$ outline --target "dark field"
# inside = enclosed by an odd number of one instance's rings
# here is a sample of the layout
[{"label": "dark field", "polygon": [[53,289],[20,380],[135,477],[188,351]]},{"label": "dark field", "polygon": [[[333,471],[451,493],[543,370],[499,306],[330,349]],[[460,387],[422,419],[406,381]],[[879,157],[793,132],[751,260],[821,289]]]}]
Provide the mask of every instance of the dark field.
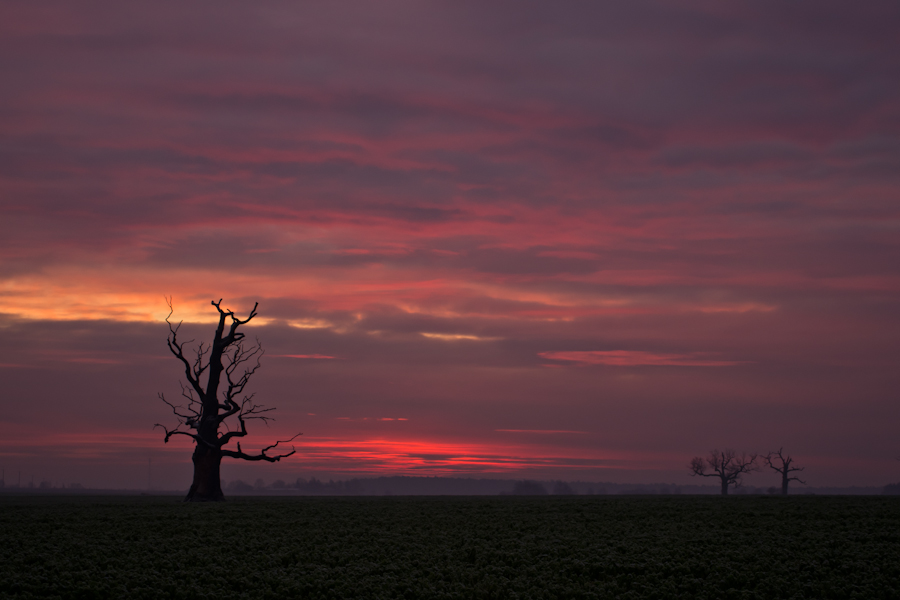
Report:
[{"label": "dark field", "polygon": [[238,498],[219,505],[186,505],[171,497],[14,497],[0,497],[0,597],[7,598],[539,598],[900,598],[900,499],[887,497],[727,497],[353,498]]}]

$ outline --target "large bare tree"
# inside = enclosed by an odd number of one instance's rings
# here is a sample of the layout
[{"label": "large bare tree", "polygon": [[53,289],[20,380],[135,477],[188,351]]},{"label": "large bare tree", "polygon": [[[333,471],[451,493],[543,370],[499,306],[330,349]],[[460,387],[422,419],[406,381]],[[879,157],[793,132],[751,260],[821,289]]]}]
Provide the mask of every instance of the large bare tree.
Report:
[{"label": "large bare tree", "polygon": [[[239,438],[247,436],[246,421],[257,419],[265,422],[272,419],[268,415],[273,409],[254,402],[254,394],[243,394],[252,375],[260,368],[260,359],[264,352],[258,340],[253,344],[244,344],[244,333],[237,330],[256,316],[257,302],[246,319],[241,320],[230,310],[221,308],[222,300],[211,302],[220,315],[212,344],[201,343],[191,351],[185,348],[194,340],[182,342],[178,337],[181,321],[176,325],[170,321],[173,311],[171,299],[167,298],[170,311],[166,319],[169,329],[167,341],[169,351],[183,363],[187,384],[181,383],[182,395],[188,404],[182,405],[168,401],[162,393],[159,398],[171,408],[179,423],[173,430],[157,423],[165,432],[165,443],[174,435],[184,435],[194,440],[193,462],[194,468],[193,481],[184,501],[220,501],[224,499],[220,479],[220,465],[223,457],[254,461],[276,462],[295,453],[294,449],[284,454],[267,454],[280,444],[292,441],[298,434],[288,440],[277,441],[257,454],[247,454],[241,448]],[[237,442],[235,450],[225,448],[233,439]]]},{"label": "large bare tree", "polygon": [[[741,475],[757,470],[756,461],[757,455],[742,453],[739,457],[734,450],[728,449],[722,451],[716,450],[711,451],[706,458],[700,457],[693,458],[689,467],[694,475],[708,477],[718,477],[721,482],[721,494],[726,496],[730,485],[740,485]],[[708,473],[706,468],[711,469]]]},{"label": "large bare tree", "polygon": [[789,481],[797,481],[804,484],[807,483],[798,477],[789,475],[793,472],[803,471],[805,467],[801,467],[791,466],[794,459],[790,456],[784,456],[782,447],[776,452],[770,452],[763,457],[765,464],[772,469],[780,473],[782,477],[782,495],[788,495]]}]

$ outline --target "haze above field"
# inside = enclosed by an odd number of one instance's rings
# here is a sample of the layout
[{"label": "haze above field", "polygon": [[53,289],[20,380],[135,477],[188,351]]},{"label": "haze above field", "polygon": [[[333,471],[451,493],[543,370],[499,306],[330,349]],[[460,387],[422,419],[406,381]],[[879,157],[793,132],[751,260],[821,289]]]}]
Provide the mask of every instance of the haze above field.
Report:
[{"label": "haze above field", "polygon": [[[690,484],[689,459],[716,447],[763,452],[785,447],[813,486],[879,485],[900,480],[897,443],[900,336],[900,8],[895,2],[797,4],[694,2],[313,3],[159,2],[141,5],[3,2],[0,13],[0,332],[0,398],[0,462],[7,484],[43,480],[103,487],[142,487],[154,473],[163,489],[189,484],[190,443],[163,440],[152,424],[174,422],[156,393],[177,398],[182,371],[165,347],[168,294],[187,339],[210,340],[216,298],[243,317],[258,300],[260,316],[244,328],[267,353],[252,385],[259,401],[278,408],[278,422],[253,428],[244,448],[257,449],[302,430],[297,455],[274,467],[225,466],[224,479],[426,475]],[[777,485],[777,474],[762,472],[746,479],[753,486]]]}]

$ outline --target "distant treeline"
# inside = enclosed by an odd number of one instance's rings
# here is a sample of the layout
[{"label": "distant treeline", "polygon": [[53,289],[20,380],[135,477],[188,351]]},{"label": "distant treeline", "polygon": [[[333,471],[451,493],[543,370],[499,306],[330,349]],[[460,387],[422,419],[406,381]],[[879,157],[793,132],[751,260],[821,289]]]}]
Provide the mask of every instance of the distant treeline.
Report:
[{"label": "distant treeline", "polygon": [[[233,480],[222,486],[227,494],[266,495],[356,496],[373,495],[379,496],[400,495],[530,495],[644,495],[719,494],[719,487],[710,485],[626,484],[606,482],[580,482],[458,478],[436,477],[391,476],[372,478],[357,478],[346,480],[327,480],[298,478],[294,481],[277,480],[268,484],[259,478],[252,484],[239,479]],[[892,485],[885,488],[868,487],[796,488],[791,494],[833,494],[846,495],[898,493],[892,489],[900,486]],[[743,486],[734,489],[733,494],[778,494],[780,489]]]},{"label": "distant treeline", "polygon": [[[625,495],[693,495],[720,494],[719,486],[710,485],[638,484],[549,480],[551,481],[400,476],[386,476],[374,478],[357,478],[339,481],[298,478],[293,481],[278,480],[268,483],[259,478],[251,484],[238,478],[222,485],[227,495],[364,496],[491,496],[504,495],[508,496]],[[60,487],[44,481],[37,485],[15,486],[5,485],[0,478],[0,494],[40,495],[44,494],[83,495],[102,493],[147,493],[148,490],[88,488],[76,483]],[[821,487],[799,486],[790,490],[790,495],[900,495],[900,483],[879,487]],[[731,490],[734,495],[775,495],[781,491],[773,487],[740,486]],[[157,494],[183,493],[181,491],[156,489],[148,493]]]},{"label": "distant treeline", "polygon": [[608,483],[490,479],[400,476],[389,476],[373,478],[357,478],[341,481],[298,478],[292,482],[277,480],[269,484],[257,479],[254,485],[239,479],[234,480],[223,486],[226,492],[234,494],[255,494],[264,493],[312,495],[483,495],[568,495],[649,494],[710,493],[714,490],[713,486],[679,486],[663,484],[639,485],[627,485]]}]

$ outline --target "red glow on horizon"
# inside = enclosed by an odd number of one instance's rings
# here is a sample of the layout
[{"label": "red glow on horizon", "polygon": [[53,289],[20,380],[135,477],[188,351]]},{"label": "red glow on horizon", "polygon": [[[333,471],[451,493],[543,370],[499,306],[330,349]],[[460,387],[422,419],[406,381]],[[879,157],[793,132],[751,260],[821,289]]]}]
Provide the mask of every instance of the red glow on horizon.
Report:
[{"label": "red glow on horizon", "polygon": [[587,468],[610,469],[625,468],[625,459],[619,452],[604,456],[591,452],[568,450],[553,457],[527,444],[515,445],[499,443],[495,444],[469,444],[375,438],[359,440],[311,439],[304,442],[302,449],[304,464],[313,469],[317,468],[368,474],[416,474],[420,475],[499,474],[514,475],[518,472],[543,469],[577,470],[582,471]]}]

